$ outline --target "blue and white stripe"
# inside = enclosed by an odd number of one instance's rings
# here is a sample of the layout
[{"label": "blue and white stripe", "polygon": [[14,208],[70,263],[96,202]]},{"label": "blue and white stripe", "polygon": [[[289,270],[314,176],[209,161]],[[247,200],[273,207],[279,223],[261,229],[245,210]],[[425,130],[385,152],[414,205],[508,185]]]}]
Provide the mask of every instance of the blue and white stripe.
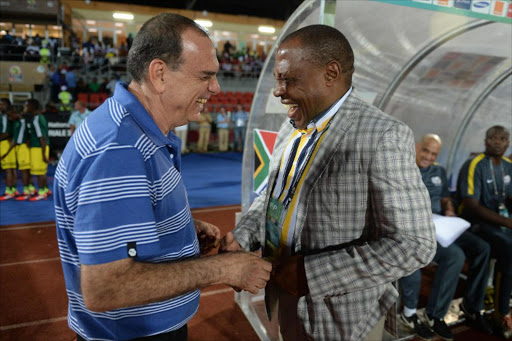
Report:
[{"label": "blue and white stripe", "polygon": [[144,175],[134,175],[130,176],[123,176],[96,180],[84,183],[78,188],[78,192],[75,192],[75,198],[78,193],[78,205],[83,205],[111,201],[115,201],[139,197],[149,197],[149,193],[146,178]]},{"label": "blue and white stripe", "polygon": [[155,152],[160,148],[154,144],[146,135],[142,135],[136,143],[135,146],[142,154],[144,158],[144,161],[146,161],[155,154]]},{"label": "blue and white stripe", "polygon": [[159,235],[163,236],[164,235],[180,232],[180,231],[188,226],[192,219],[191,212],[187,204],[181,211],[174,215],[156,224],[156,227]]},{"label": "blue and white stripe", "polygon": [[67,187],[67,180],[68,176],[66,167],[66,163],[64,157],[61,157],[58,164],[54,177],[59,186],[64,189]]},{"label": "blue and white stripe", "polygon": [[57,205],[55,205],[55,210],[56,218],[59,223],[59,228],[66,229],[73,233],[73,227],[75,222],[74,220],[74,216],[72,215],[66,214],[66,213],[63,208]]},{"label": "blue and white stripe", "polygon": [[112,97],[107,100],[107,101],[109,112],[112,119],[117,126],[120,126],[120,124],[123,118],[128,114],[125,108],[118,102]]},{"label": "blue and white stripe", "polygon": [[[85,332],[80,326],[77,320],[73,315],[71,310],[69,306],[68,308],[68,323],[72,329],[76,331],[83,337],[87,339],[89,339],[88,335]],[[104,340],[108,340],[106,339],[102,339],[102,341]]]},{"label": "blue and white stripe", "polygon": [[165,174],[163,174],[161,178],[156,181],[151,185],[149,190],[151,194],[151,198],[154,205],[163,200],[166,196],[174,191],[176,187],[180,184],[181,180],[181,174],[172,166]]},{"label": "blue and white stripe", "polygon": [[76,151],[80,154],[81,158],[84,158],[96,149],[96,141],[91,132],[89,128],[88,122],[86,119],[79,127],[75,132],[76,136],[74,139]]},{"label": "blue and white stripe", "polygon": [[197,239],[196,239],[193,244],[188,246],[177,252],[174,252],[170,253],[157,257],[148,260],[148,262],[153,263],[158,263],[171,261],[180,259],[189,258],[199,253],[199,245]]},{"label": "blue and white stripe", "polygon": [[78,254],[71,252],[65,240],[58,239],[58,243],[60,255],[61,257],[61,261],[75,266],[79,269],[80,267],[80,262]]},{"label": "blue and white stripe", "polygon": [[105,312],[94,312],[90,310],[85,306],[82,295],[67,289],[70,307],[75,312],[84,312],[91,316],[99,319],[118,320],[127,318],[147,315],[152,314],[156,314],[167,311],[171,309],[175,309],[192,301],[198,298],[200,294],[199,290],[195,291],[161,302],[149,304],[142,306],[137,306],[113,310]]},{"label": "blue and white stripe", "polygon": [[135,242],[139,245],[159,242],[159,237],[154,229],[155,221],[143,223],[122,225],[107,229],[87,231],[75,231],[75,234],[77,247],[80,253],[87,254],[112,251],[124,246],[130,242]]},{"label": "blue and white stripe", "polygon": [[124,149],[133,149],[133,147],[128,145],[121,145],[117,143],[110,143],[103,146],[99,147],[95,150],[90,152],[84,159],[94,158],[94,157],[98,156],[107,151],[121,150]]}]

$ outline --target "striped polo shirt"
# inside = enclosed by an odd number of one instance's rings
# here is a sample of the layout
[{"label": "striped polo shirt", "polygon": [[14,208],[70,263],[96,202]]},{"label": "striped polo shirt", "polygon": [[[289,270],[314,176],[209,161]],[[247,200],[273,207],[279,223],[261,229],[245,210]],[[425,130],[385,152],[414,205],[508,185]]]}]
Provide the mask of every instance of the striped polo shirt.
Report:
[{"label": "striped polo shirt", "polygon": [[65,148],[55,173],[54,194],[58,241],[69,301],[68,322],[71,328],[86,339],[123,340],[163,333],[181,328],[197,312],[199,301],[199,290],[160,302],[99,313],[88,310],[84,304],[80,286],[80,266],[107,263],[131,257],[137,262],[161,263],[199,256],[199,246],[184,184],[181,177],[180,140],[171,132],[165,137],[149,114],[135,97],[127,89],[127,84],[119,83],[116,87],[114,95],[93,112],[79,127]]}]

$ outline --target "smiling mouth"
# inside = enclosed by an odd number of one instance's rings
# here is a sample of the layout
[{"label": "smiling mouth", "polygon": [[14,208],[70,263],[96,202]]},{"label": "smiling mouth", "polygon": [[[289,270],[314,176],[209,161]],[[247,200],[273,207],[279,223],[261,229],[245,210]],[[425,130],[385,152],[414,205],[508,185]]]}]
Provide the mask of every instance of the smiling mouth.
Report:
[{"label": "smiling mouth", "polygon": [[282,104],[286,107],[285,108],[289,110],[290,109],[294,107],[298,107],[298,104]]}]

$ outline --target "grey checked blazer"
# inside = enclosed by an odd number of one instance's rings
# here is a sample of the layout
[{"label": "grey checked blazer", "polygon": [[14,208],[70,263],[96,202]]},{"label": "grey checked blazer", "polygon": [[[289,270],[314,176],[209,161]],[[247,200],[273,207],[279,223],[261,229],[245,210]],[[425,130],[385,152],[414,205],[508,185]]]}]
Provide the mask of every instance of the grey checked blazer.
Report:
[{"label": "grey checked blazer", "polygon": [[[391,312],[398,294],[392,282],[428,264],[435,254],[436,244],[429,197],[415,162],[415,151],[412,131],[403,123],[361,100],[353,90],[335,116],[305,178],[297,208],[297,220],[294,238],[295,252],[305,254],[305,268],[310,294],[299,299],[297,313],[309,340],[362,340],[386,313]],[[270,195],[269,191],[257,198],[233,231],[236,239],[245,250],[255,250],[265,243],[265,213]],[[273,188],[282,155],[293,129],[287,119],[278,134],[271,162],[268,188]]]}]

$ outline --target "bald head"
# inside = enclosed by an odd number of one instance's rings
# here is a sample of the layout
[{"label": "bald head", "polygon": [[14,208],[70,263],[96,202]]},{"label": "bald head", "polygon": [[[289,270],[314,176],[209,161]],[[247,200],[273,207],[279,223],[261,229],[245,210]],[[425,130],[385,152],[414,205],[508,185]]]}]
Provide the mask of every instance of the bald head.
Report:
[{"label": "bald head", "polygon": [[434,141],[438,142],[439,145],[442,145],[442,141],[440,137],[438,135],[430,133],[428,133],[423,136],[419,143],[424,143],[430,140],[434,140]]},{"label": "bald head", "polygon": [[416,163],[418,167],[423,168],[427,168],[431,166],[436,160],[441,148],[442,144],[441,138],[438,135],[429,133],[424,135],[420,141],[416,145]]}]

